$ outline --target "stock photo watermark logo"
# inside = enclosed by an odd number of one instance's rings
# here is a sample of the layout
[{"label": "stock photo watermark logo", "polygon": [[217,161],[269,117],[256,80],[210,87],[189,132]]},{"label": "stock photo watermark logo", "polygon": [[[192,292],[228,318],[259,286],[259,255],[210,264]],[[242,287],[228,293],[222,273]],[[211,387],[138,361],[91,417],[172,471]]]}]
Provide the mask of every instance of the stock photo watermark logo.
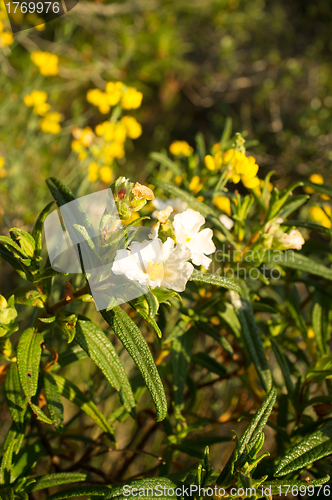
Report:
[{"label": "stock photo watermark logo", "polygon": [[[45,238],[51,265],[54,270],[65,273],[84,273],[89,283],[90,288],[97,310],[103,310],[132,300],[149,292],[148,286],[137,281],[132,280],[120,271],[116,273],[114,266],[115,259],[121,269],[121,263],[130,270],[133,262],[128,261],[128,248],[131,243],[138,246],[132,250],[136,261],[144,266],[144,251],[140,251],[143,247],[151,246],[153,251],[153,240],[148,238],[152,228],[144,227],[130,227],[122,226],[111,189],[106,189],[67,203],[48,215],[44,223]],[[160,269],[155,266],[147,272],[153,275],[160,273]],[[105,230],[109,236],[105,246]]]},{"label": "stock photo watermark logo", "polygon": [[78,4],[79,0],[54,0],[50,1],[34,0],[26,1],[22,0],[18,1],[4,1],[5,6],[13,33],[15,33],[36,27],[41,27],[45,24],[63,15],[73,9]]}]

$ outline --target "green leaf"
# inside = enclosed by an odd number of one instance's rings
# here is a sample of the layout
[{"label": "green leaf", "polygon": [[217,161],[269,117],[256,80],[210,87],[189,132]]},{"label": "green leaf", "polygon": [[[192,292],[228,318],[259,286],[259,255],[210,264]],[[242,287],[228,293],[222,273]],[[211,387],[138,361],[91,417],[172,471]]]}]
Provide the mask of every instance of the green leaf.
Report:
[{"label": "green leaf", "polygon": [[236,437],[236,448],[233,452],[226,465],[220,474],[216,482],[219,485],[224,485],[225,488],[231,483],[234,470],[239,467],[243,467],[244,463],[248,460],[249,453],[255,452],[259,447],[258,445],[261,441],[261,435],[271,413],[277,396],[276,390],[273,387],[268,394],[259,410],[256,413],[248,427],[247,427],[240,440]]},{"label": "green leaf", "polygon": [[176,416],[180,414],[184,407],[184,397],[185,383],[187,376],[188,369],[190,361],[195,332],[194,328],[190,328],[189,330],[183,331],[182,335],[176,337],[172,343],[172,354],[171,354],[173,378],[174,408]]},{"label": "green leaf", "polygon": [[60,394],[80,408],[82,411],[92,418],[99,427],[106,433],[114,445],[115,441],[112,427],[108,423],[106,419],[103,414],[99,411],[95,404],[77,387],[73,383],[69,381],[57,374],[52,374],[58,387]]},{"label": "green leaf", "polygon": [[53,424],[56,430],[61,434],[63,427],[63,406],[61,401],[61,397],[59,392],[58,387],[51,373],[44,371],[44,386],[47,403],[47,407]]},{"label": "green leaf", "polygon": [[111,489],[106,486],[92,485],[93,486],[87,485],[81,486],[73,487],[63,490],[48,497],[48,500],[61,500],[69,498],[73,498],[90,495],[95,495],[99,497],[106,497],[110,499]]},{"label": "green leaf", "polygon": [[255,415],[251,422],[243,434],[240,440],[240,444],[239,451],[240,454],[244,452],[249,453],[260,438],[262,432],[265,426],[272,411],[274,404],[276,400],[277,394],[276,390],[272,388],[265,399],[262,405]]},{"label": "green leaf", "polygon": [[220,276],[216,274],[213,275],[208,273],[203,273],[199,271],[194,270],[192,274],[189,279],[189,281],[193,281],[205,283],[217,286],[226,288],[241,293],[241,289],[239,285],[238,285],[233,281],[229,279]]},{"label": "green leaf", "polygon": [[13,293],[16,304],[22,304],[40,308],[44,308],[44,303],[46,300],[46,295],[40,291],[32,288],[31,284],[30,286],[26,286],[15,289]]},{"label": "green leaf", "polygon": [[52,420],[50,420],[40,408],[36,405],[31,402],[29,402],[30,407],[33,412],[35,415],[36,419],[44,423],[51,424],[52,424]]},{"label": "green leaf", "polygon": [[106,335],[99,327],[89,320],[83,319],[79,319],[76,326],[76,334],[75,339],[88,355],[96,364],[100,369],[112,387],[119,391],[121,400],[126,410],[135,418],[135,401],[131,386],[118,356],[112,344]]},{"label": "green leaf", "polygon": [[[151,489],[155,490],[157,486],[162,490],[166,489],[166,491],[171,488],[175,489],[178,485],[170,479],[163,477],[155,477],[151,478],[145,478],[137,480],[132,481],[128,481],[126,485],[127,486],[128,496],[123,486],[113,487],[109,498],[116,498],[116,500],[122,500],[126,498],[132,500],[138,499],[135,495],[136,491],[133,495],[130,495],[130,490],[137,488],[137,490],[144,489],[144,490]],[[152,495],[148,495],[148,500],[154,500],[158,498],[161,500],[168,500],[171,498],[175,500],[174,496],[170,497],[169,495],[164,496],[164,495],[159,496],[160,492],[154,496]]]},{"label": "green leaf", "polygon": [[206,353],[204,352],[198,352],[200,353],[193,354],[191,357],[191,361],[205,368],[210,372],[214,373],[220,376],[220,377],[224,377],[225,376],[227,372],[226,370],[221,364]]},{"label": "green leaf", "polygon": [[282,253],[278,252],[270,252],[268,258],[265,262],[268,262],[293,269],[298,270],[319,276],[332,281],[332,270],[316,261],[292,250],[288,250]]},{"label": "green leaf", "polygon": [[11,442],[3,454],[0,469],[0,484],[6,484],[10,483],[10,473],[12,466],[12,459],[13,455],[16,445],[17,441],[15,439],[11,441]]},{"label": "green leaf", "polygon": [[25,411],[26,411],[26,404],[24,404],[21,395],[21,389],[19,381],[19,377],[16,363],[12,363],[6,375],[5,384],[5,392],[9,411],[14,422],[20,430],[23,427]]},{"label": "green leaf", "polygon": [[332,230],[323,226],[319,224],[312,223],[298,220],[288,220],[284,222],[280,225],[284,226],[293,227],[302,227],[306,229],[318,232],[325,233],[331,236],[332,236]]},{"label": "green leaf", "polygon": [[321,290],[315,289],[312,299],[312,309],[311,313],[312,319],[312,325],[317,343],[318,349],[321,355],[327,354],[329,351],[329,342],[331,338],[332,310],[331,298],[325,294]]},{"label": "green leaf", "polygon": [[31,492],[38,491],[58,485],[84,481],[87,479],[87,475],[83,473],[71,472],[65,472],[59,473],[47,474],[43,476],[39,476],[34,478],[34,482],[25,488],[28,493]]},{"label": "green leaf", "polygon": [[331,199],[332,197],[332,188],[326,184],[321,185],[310,182],[310,181],[305,180],[303,181],[302,182],[303,186],[311,187],[315,192],[322,193],[328,195]]},{"label": "green leaf", "polygon": [[306,375],[306,383],[310,382],[314,382],[318,384],[322,383],[325,378],[332,378],[332,352],[320,358],[314,365],[310,367]]},{"label": "green leaf", "polygon": [[305,203],[309,198],[311,196],[307,195],[296,195],[298,196],[293,196],[287,200],[283,206],[283,208],[279,214],[278,213],[279,217],[286,218],[292,213]]},{"label": "green leaf", "polygon": [[267,393],[272,388],[272,376],[266,359],[260,333],[257,326],[254,315],[251,302],[249,300],[241,299],[239,295],[235,292],[231,291],[230,294],[231,301],[238,315],[242,329],[245,342],[260,379],[262,385]]},{"label": "green leaf", "polygon": [[46,206],[39,215],[37,219],[34,227],[32,231],[32,237],[34,238],[35,244],[35,248],[34,257],[36,258],[40,257],[42,246],[42,234],[43,224],[46,218],[49,211],[54,204],[54,200],[48,204]]},{"label": "green leaf", "polygon": [[113,328],[114,332],[121,341],[139,369],[149,390],[156,407],[157,413],[156,420],[161,421],[166,417],[167,411],[167,402],[163,386],[159,374],[148,346],[138,327],[120,307],[116,306],[112,311],[101,311],[101,313],[107,323]]},{"label": "green leaf", "polygon": [[43,341],[43,337],[41,333],[35,332],[31,327],[23,332],[18,343],[17,354],[18,373],[23,390],[29,401],[36,394],[37,390],[39,370],[39,366],[42,349],[41,345]]},{"label": "green leaf", "polygon": [[332,453],[332,421],[328,421],[323,424],[321,428],[306,438],[287,452],[285,456],[280,461],[277,467],[275,474],[277,477],[282,476],[299,469],[303,469],[318,460]]},{"label": "green leaf", "polygon": [[310,482],[299,480],[291,480],[289,479],[273,481],[269,480],[266,481],[261,484],[260,488],[263,487],[264,489],[268,488],[272,495],[280,495],[280,493],[291,493],[293,486],[299,488],[303,485],[303,492],[308,491],[308,486],[318,486],[322,485],[326,483],[330,480],[330,476],[328,476],[318,479],[310,479]]},{"label": "green leaf", "polygon": [[21,229],[17,228],[11,228],[10,230],[10,234],[12,238],[15,242],[19,244],[21,251],[25,256],[29,257],[33,257],[35,249],[35,241],[33,237],[27,232]]}]

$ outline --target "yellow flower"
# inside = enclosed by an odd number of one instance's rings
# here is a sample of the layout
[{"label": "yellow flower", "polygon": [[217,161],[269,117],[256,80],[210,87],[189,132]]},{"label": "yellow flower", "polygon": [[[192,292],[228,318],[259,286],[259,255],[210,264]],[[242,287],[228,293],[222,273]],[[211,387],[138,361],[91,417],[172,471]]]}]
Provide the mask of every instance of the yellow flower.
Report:
[{"label": "yellow flower", "polygon": [[108,103],[111,107],[117,104],[120,100],[122,94],[121,90],[123,86],[123,82],[108,82],[106,86],[106,91]]},{"label": "yellow flower", "polygon": [[46,114],[44,118],[39,121],[39,123],[40,127],[43,132],[53,134],[57,134],[61,131],[61,127],[59,123],[63,118],[61,114],[57,112],[52,112],[47,114]]},{"label": "yellow flower", "polygon": [[213,205],[214,205],[229,216],[231,216],[231,209],[230,200],[228,197],[224,196],[215,196],[212,201]]},{"label": "yellow flower", "polygon": [[32,61],[35,65],[39,67],[40,73],[45,76],[50,76],[58,74],[59,70],[58,65],[59,60],[58,56],[49,52],[38,51],[36,52],[32,52],[30,56]]},{"label": "yellow flower", "polygon": [[101,181],[107,184],[110,184],[112,180],[113,174],[113,173],[112,169],[108,166],[104,166],[100,168],[99,176],[100,176]]},{"label": "yellow flower", "polygon": [[143,94],[132,87],[128,87],[126,92],[123,96],[121,100],[121,105],[123,109],[136,109],[140,107],[142,101],[143,95]]},{"label": "yellow flower", "polygon": [[0,33],[0,47],[4,47],[12,45],[14,43],[14,39],[12,33],[9,31],[4,31]]},{"label": "yellow flower", "polygon": [[[318,174],[313,174],[309,177],[309,181],[310,181],[315,184],[322,185],[324,184],[324,180],[322,175]],[[309,194],[310,194],[314,193],[314,189],[308,186],[309,187],[304,187],[304,191]],[[320,196],[322,199],[329,200],[330,198],[328,195],[324,194],[320,194]]]},{"label": "yellow flower", "polygon": [[204,160],[205,164],[206,167],[211,171],[220,169],[222,165],[222,156],[220,151],[217,151],[214,157],[210,155],[206,155]]},{"label": "yellow flower", "polygon": [[309,210],[309,215],[314,221],[327,228],[331,228],[332,224],[330,219],[332,211],[330,206],[324,206],[324,210],[318,206],[311,206]]},{"label": "yellow flower", "polygon": [[5,162],[5,159],[4,158],[0,156],[0,171],[3,167]]},{"label": "yellow flower", "polygon": [[83,129],[78,128],[80,127],[75,127],[72,129],[72,133],[75,139],[81,144],[85,146],[89,146],[93,143],[95,136],[91,128],[87,126]]},{"label": "yellow flower", "polygon": [[142,128],[140,124],[138,123],[136,119],[130,116],[124,116],[121,118],[121,122],[124,126],[126,130],[127,135],[132,139],[137,139],[142,133]]},{"label": "yellow flower", "polygon": [[188,157],[189,157],[192,152],[193,152],[193,148],[185,141],[175,141],[170,145],[169,149],[171,153],[175,156],[179,156],[182,155]]},{"label": "yellow flower", "polygon": [[260,185],[260,181],[256,176],[259,168],[256,163],[255,158],[251,156],[247,158],[244,153],[236,152],[232,149],[225,152],[223,156],[224,163],[230,163],[229,168],[231,167],[231,175],[230,180],[236,184],[241,180],[244,186],[250,189],[254,188]]},{"label": "yellow flower", "polygon": [[175,184],[178,186],[180,186],[182,182],[182,176],[178,175],[176,175],[174,179]]},{"label": "yellow flower", "polygon": [[200,181],[200,179],[198,175],[194,175],[189,185],[189,189],[195,194],[200,191],[203,186],[203,185]]},{"label": "yellow flower", "polygon": [[105,156],[107,156],[113,158],[123,158],[125,154],[124,149],[122,144],[117,143],[113,142],[105,148]]},{"label": "yellow flower", "polygon": [[118,143],[122,144],[125,142],[126,138],[126,129],[124,125],[120,122],[119,124],[118,122],[114,130],[114,141]]},{"label": "yellow flower", "polygon": [[108,102],[108,98],[107,94],[96,88],[97,89],[91,89],[87,92],[87,96],[86,97],[88,102],[89,102],[100,109],[98,110],[103,114],[107,114],[110,110],[110,106]]},{"label": "yellow flower", "polygon": [[50,110],[50,106],[47,102],[46,104],[47,96],[47,92],[43,91],[34,90],[29,94],[24,97],[24,102],[27,107],[32,107],[33,105],[33,113],[37,115],[43,116]]},{"label": "yellow flower", "polygon": [[91,163],[88,169],[88,177],[90,182],[95,182],[98,178],[98,165],[96,162],[92,162],[94,163]]},{"label": "yellow flower", "polygon": [[76,139],[71,142],[71,149],[76,152],[80,152],[83,148],[83,147],[80,141]]}]

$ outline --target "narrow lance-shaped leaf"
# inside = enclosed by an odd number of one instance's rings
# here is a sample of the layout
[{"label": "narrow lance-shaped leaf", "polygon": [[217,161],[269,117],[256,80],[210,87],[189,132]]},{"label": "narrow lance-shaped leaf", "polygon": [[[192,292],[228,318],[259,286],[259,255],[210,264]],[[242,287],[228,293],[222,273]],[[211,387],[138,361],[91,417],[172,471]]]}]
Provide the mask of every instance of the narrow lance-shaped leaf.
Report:
[{"label": "narrow lance-shaped leaf", "polygon": [[10,482],[10,473],[12,465],[12,458],[16,445],[16,440],[13,440],[9,445],[3,454],[0,469],[0,484],[9,484]]},{"label": "narrow lance-shaped leaf", "polygon": [[277,477],[285,475],[296,470],[302,469],[316,461],[332,453],[332,421],[327,421],[321,428],[308,437],[304,439],[290,450],[286,454],[280,461],[277,467],[275,474]]},{"label": "narrow lance-shaped leaf", "polygon": [[106,419],[103,414],[99,411],[95,404],[77,387],[73,383],[69,381],[57,374],[52,374],[58,387],[60,394],[67,399],[72,402],[77,406],[85,413],[92,418],[95,422],[108,436],[115,446],[115,441],[112,427],[108,423]]},{"label": "narrow lance-shaped leaf", "polygon": [[41,422],[48,424],[52,424],[52,420],[49,419],[42,410],[41,408],[34,404],[33,404],[30,400],[29,405],[35,416],[35,418]]},{"label": "narrow lance-shaped leaf", "polygon": [[319,276],[332,281],[332,270],[320,263],[310,258],[298,253],[292,250],[288,250],[282,253],[280,252],[269,252],[269,253],[265,262],[269,262],[274,264],[293,269],[298,270]]},{"label": "narrow lance-shaped leaf", "polygon": [[48,372],[44,372],[44,386],[48,410],[53,424],[56,430],[60,433],[62,432],[63,424],[63,406],[61,401],[61,397],[56,383],[52,374]]},{"label": "narrow lance-shaped leaf", "polygon": [[184,407],[184,392],[187,375],[195,333],[194,327],[188,330],[183,332],[182,335],[175,338],[172,343],[172,360],[173,382],[175,412],[177,416]]},{"label": "narrow lance-shaped leaf", "polygon": [[13,483],[17,479],[23,477],[28,477],[35,465],[38,459],[41,455],[45,451],[41,441],[37,441],[32,444],[25,446],[23,450],[19,453],[14,465],[11,471],[11,480]]},{"label": "narrow lance-shaped leaf", "polygon": [[242,300],[236,292],[231,291],[230,295],[232,303],[238,315],[241,324],[242,330],[247,347],[260,379],[262,385],[265,391],[270,391],[272,384],[272,376],[267,363],[261,338],[254,316],[251,303],[249,300]]},{"label": "narrow lance-shaped leaf", "polygon": [[131,413],[134,418],[135,414],[135,401],[131,386],[118,356],[111,342],[102,330],[91,321],[81,317],[76,324],[76,334],[75,339],[100,369],[112,387],[119,391],[121,400],[128,413]]},{"label": "narrow lance-shaped leaf", "polygon": [[200,282],[217,286],[236,291],[240,293],[241,291],[241,287],[231,280],[220,276],[216,274],[203,273],[195,270],[190,277],[188,281],[193,281]]},{"label": "narrow lance-shaped leaf", "polygon": [[34,238],[35,242],[35,251],[34,255],[37,259],[40,255],[42,247],[42,232],[43,224],[46,218],[49,211],[54,204],[54,202],[53,201],[46,205],[46,206],[41,212],[38,217],[32,232],[32,237]]},{"label": "narrow lance-shaped leaf", "polygon": [[87,475],[83,473],[71,472],[65,472],[59,473],[47,474],[43,476],[35,477],[34,482],[25,488],[28,493],[41,490],[62,484],[66,484],[84,481],[87,479]]},{"label": "narrow lance-shaped leaf", "polygon": [[31,327],[23,332],[18,343],[17,354],[18,373],[23,390],[29,401],[36,394],[37,390],[39,369],[39,365],[42,351],[41,344],[43,342],[43,338],[42,334],[35,332]]},{"label": "narrow lance-shaped leaf", "polygon": [[21,389],[19,381],[19,377],[16,363],[12,363],[6,375],[5,384],[5,392],[9,411],[14,422],[20,430],[23,427],[25,411],[26,411],[26,404],[24,404],[21,395]]},{"label": "narrow lance-shaped leaf", "polygon": [[149,390],[156,407],[157,414],[156,421],[161,421],[166,417],[167,411],[167,402],[164,389],[160,377],[149,348],[138,327],[120,307],[116,306],[112,311],[101,311],[102,316],[112,327],[114,332],[121,341],[139,369]]}]

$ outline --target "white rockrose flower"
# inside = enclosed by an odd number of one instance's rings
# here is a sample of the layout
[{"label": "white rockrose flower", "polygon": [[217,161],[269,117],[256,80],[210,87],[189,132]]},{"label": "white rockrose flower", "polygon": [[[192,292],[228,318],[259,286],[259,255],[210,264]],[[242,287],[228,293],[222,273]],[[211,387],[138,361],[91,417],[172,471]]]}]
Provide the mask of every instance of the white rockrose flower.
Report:
[{"label": "white rockrose flower", "polygon": [[207,228],[199,231],[200,227],[205,223],[205,218],[197,211],[190,209],[188,209],[181,214],[177,214],[174,218],[173,225],[175,232],[176,241],[177,243],[185,246],[190,249],[192,262],[196,265],[202,265],[207,269],[211,263],[211,259],[205,256],[215,252],[216,248],[212,240],[213,232],[211,229]]},{"label": "white rockrose flower", "polygon": [[221,222],[226,228],[226,229],[230,230],[233,228],[234,224],[234,223],[233,219],[229,217],[225,214],[223,214],[219,216],[220,223]]},{"label": "white rockrose flower", "polygon": [[117,275],[124,274],[130,280],[137,281],[142,285],[153,287],[151,288],[162,286],[180,292],[185,290],[186,284],[194,269],[191,263],[187,262],[191,255],[189,249],[180,245],[175,246],[174,241],[169,237],[164,244],[159,238],[151,240],[146,240],[141,243],[133,242],[128,249],[117,251],[115,259],[112,268],[113,273]]},{"label": "white rockrose flower", "polygon": [[188,204],[179,198],[177,196],[176,198],[170,199],[165,200],[165,201],[159,198],[155,198],[155,199],[151,201],[156,209],[152,214],[153,219],[154,218],[158,218],[157,213],[166,209],[171,206],[173,210],[172,215],[174,215],[182,212],[188,208]]},{"label": "white rockrose flower", "polygon": [[302,246],[305,242],[301,234],[297,229],[293,229],[289,234],[285,233],[283,233],[281,237],[278,240],[283,246],[286,249],[292,249],[301,250]]}]

